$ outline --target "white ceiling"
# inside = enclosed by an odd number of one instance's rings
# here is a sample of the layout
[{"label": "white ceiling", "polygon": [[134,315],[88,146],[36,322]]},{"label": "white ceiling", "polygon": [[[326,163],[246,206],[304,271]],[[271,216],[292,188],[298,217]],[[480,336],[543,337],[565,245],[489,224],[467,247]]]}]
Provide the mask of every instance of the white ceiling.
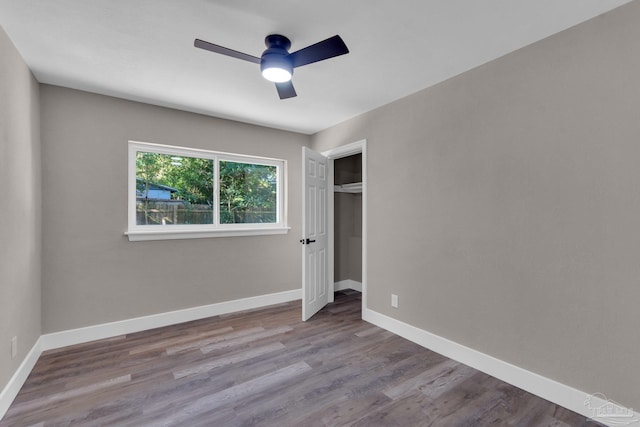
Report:
[{"label": "white ceiling", "polygon": [[[269,0],[0,0],[0,22],[40,82],[63,86],[215,116],[310,134],[435,84],[623,4],[628,0]],[[293,80],[298,97],[279,101],[274,85],[261,77],[258,65],[193,48],[194,37],[257,56],[264,50],[263,38],[273,32],[290,37],[294,51],[336,34],[341,35],[352,53],[296,69]]]}]

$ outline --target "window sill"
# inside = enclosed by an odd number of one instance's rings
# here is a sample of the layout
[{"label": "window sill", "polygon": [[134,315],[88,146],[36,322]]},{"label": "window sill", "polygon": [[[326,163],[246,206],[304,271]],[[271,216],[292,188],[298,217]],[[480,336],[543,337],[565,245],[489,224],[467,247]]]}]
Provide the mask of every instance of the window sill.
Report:
[{"label": "window sill", "polygon": [[179,239],[212,238],[219,237],[254,236],[287,234],[291,227],[283,227],[281,228],[248,228],[228,230],[166,230],[168,229],[158,230],[128,231],[124,233],[130,241],[170,240]]}]

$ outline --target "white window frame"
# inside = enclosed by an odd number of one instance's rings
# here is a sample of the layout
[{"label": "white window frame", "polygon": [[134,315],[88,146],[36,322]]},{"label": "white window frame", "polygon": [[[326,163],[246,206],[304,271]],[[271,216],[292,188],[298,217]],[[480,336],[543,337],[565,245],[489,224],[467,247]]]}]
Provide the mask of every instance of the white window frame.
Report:
[{"label": "white window frame", "polygon": [[[132,241],[202,238],[216,237],[247,236],[286,234],[290,228],[287,224],[287,205],[286,201],[287,193],[286,183],[287,165],[286,160],[221,152],[183,147],[134,141],[129,141],[128,146],[128,229],[124,234]],[[216,178],[214,185],[214,224],[138,225],[136,219],[136,156],[138,152],[150,152],[162,154],[210,159],[214,161],[214,174]],[[219,193],[219,161],[226,161],[273,166],[277,166],[277,221],[273,223],[227,224],[220,224]]]}]

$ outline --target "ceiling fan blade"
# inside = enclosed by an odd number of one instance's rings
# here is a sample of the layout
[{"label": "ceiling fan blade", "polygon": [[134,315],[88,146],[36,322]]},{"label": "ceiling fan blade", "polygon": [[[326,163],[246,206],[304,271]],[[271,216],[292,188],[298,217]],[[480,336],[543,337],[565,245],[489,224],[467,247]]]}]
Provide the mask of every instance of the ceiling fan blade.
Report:
[{"label": "ceiling fan blade", "polygon": [[287,82],[279,83],[275,83],[280,99],[286,99],[298,96],[291,81]]},{"label": "ceiling fan blade", "polygon": [[339,35],[337,35],[287,55],[291,60],[294,68],[320,61],[345,54],[350,53],[346,45]]},{"label": "ceiling fan blade", "polygon": [[198,39],[195,39],[194,44],[195,47],[239,59],[259,64],[261,63],[261,58],[240,52],[221,46]]}]

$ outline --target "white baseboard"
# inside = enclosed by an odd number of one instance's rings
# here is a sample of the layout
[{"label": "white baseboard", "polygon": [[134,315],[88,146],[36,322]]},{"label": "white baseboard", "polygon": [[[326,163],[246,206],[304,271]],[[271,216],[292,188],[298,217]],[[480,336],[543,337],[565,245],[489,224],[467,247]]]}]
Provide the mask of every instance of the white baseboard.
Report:
[{"label": "white baseboard", "polygon": [[246,298],[174,311],[81,328],[53,333],[46,334],[41,337],[43,351],[67,346],[151,329],[205,318],[213,316],[262,307],[301,299],[301,289]]},{"label": "white baseboard", "polygon": [[0,419],[1,421],[7,411],[31,372],[42,352],[41,345],[41,338],[39,338],[27,355],[2,391],[0,391]]},{"label": "white baseboard", "polygon": [[2,419],[32,370],[43,351],[121,335],[200,319],[223,314],[258,308],[301,299],[301,289],[258,296],[180,310],[81,328],[42,335],[38,340],[4,388],[0,393],[0,420]]},{"label": "white baseboard", "polygon": [[350,279],[346,279],[346,280],[339,281],[334,283],[334,291],[338,291],[350,289],[362,292],[362,283]]},{"label": "white baseboard", "polygon": [[363,320],[392,332],[426,348],[469,366],[559,405],[587,417],[609,426],[629,425],[636,422],[640,423],[640,414],[632,410],[607,399],[599,393],[594,395],[584,392],[503,361],[444,338],[369,309],[365,308],[363,312]]}]

